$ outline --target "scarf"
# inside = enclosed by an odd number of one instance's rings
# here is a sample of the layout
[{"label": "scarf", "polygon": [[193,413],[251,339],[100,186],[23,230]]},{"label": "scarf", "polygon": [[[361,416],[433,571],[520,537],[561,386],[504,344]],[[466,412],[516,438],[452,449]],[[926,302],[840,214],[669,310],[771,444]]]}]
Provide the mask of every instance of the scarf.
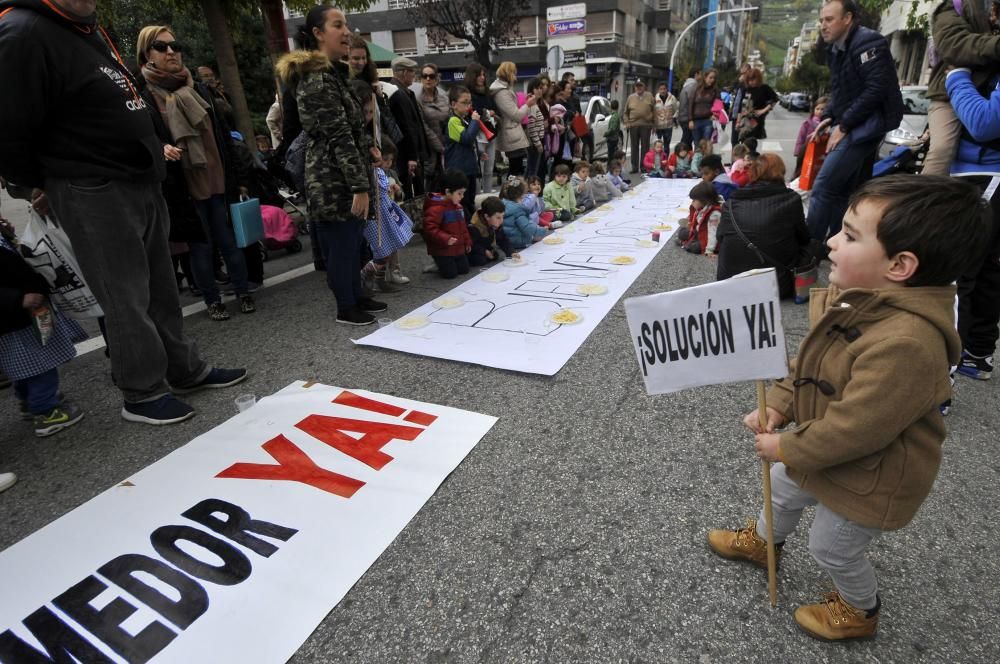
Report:
[{"label": "scarf", "polygon": [[158,70],[148,63],[142,67],[142,75],[149,85],[176,145],[183,149],[182,166],[185,170],[205,169],[207,165],[206,149],[203,138],[203,134],[207,128],[209,104],[195,92],[190,71],[186,68],[175,74]]}]

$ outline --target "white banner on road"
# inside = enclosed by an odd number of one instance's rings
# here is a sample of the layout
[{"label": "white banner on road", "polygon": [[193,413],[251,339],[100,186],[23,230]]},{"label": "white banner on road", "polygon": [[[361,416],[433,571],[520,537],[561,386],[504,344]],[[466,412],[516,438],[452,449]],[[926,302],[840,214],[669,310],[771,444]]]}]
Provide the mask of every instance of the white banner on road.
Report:
[{"label": "white banner on road", "polygon": [[69,661],[67,653],[84,662],[285,662],[379,556],[496,421],[495,417],[369,392],[296,382],[205,434],[1,553],[0,662]]},{"label": "white banner on road", "polygon": [[[553,234],[544,242],[537,243],[521,253],[525,261],[520,265],[500,264],[476,275],[451,291],[356,343],[404,352],[536,374],[553,375],[561,369],[641,273],[650,264],[676,229],[679,218],[686,217],[692,180],[648,180],[634,193],[602,206]],[[572,322],[560,322],[563,311],[570,310]],[[660,242],[650,240],[654,229],[660,234]]]},{"label": "white banner on road", "polygon": [[662,394],[699,386],[748,380],[780,378],[787,376],[788,368],[777,282],[773,268],[739,275],[727,280],[660,294],[627,299],[625,307],[630,331],[648,394]]}]

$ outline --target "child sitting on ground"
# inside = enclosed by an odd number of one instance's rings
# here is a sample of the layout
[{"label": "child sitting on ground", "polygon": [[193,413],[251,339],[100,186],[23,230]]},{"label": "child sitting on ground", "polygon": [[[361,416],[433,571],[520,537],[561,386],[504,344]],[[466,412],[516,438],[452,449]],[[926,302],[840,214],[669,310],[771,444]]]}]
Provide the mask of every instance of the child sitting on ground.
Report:
[{"label": "child sitting on ground", "polygon": [[744,187],[749,183],[750,177],[750,167],[751,162],[747,158],[749,151],[746,145],[741,143],[733,146],[731,153],[733,161],[731,166],[728,171],[730,179],[739,187]]},{"label": "child sitting on ground", "polygon": [[677,232],[676,240],[678,244],[690,253],[703,253],[707,255],[715,255],[717,248],[717,231],[721,218],[721,208],[718,195],[710,183],[702,181],[697,183],[689,193],[692,202],[689,210],[688,227]]},{"label": "child sitting on ground", "polygon": [[471,252],[472,244],[465,218],[465,213],[462,203],[468,183],[466,176],[458,171],[447,171],[440,180],[444,193],[435,193],[427,195],[424,205],[424,219],[422,233],[426,243],[428,253],[433,259],[441,276],[446,279],[453,279],[459,274],[467,274],[470,269],[467,254]]},{"label": "child sitting on ground", "polygon": [[513,250],[520,250],[545,237],[547,231],[532,221],[526,209],[522,204],[525,193],[524,182],[516,178],[510,178],[503,187],[501,193],[502,201],[505,208],[503,223],[503,230]]},{"label": "child sitting on ground", "polygon": [[509,257],[518,255],[512,249],[503,229],[504,220],[506,207],[501,199],[493,195],[484,199],[479,210],[475,213],[469,226],[469,231],[472,241],[472,250],[468,257],[472,266],[480,266]]},{"label": "child sitting on ground", "polygon": [[528,211],[533,222],[547,229],[553,223],[554,217],[553,212],[545,210],[546,206],[543,197],[543,186],[541,178],[537,176],[529,176],[523,179],[528,190],[525,195],[522,203]]},{"label": "child sitting on ground", "polygon": [[690,147],[682,141],[677,143],[673,152],[668,159],[667,165],[671,178],[688,178],[695,177],[691,167]]},{"label": "child sitting on ground", "polygon": [[[823,640],[871,638],[877,634],[881,604],[875,572],[865,553],[875,537],[908,525],[930,492],[941,461],[945,427],[938,405],[950,398],[949,366],[958,363],[962,346],[954,324],[955,281],[986,244],[991,226],[977,187],[947,177],[898,175],[872,179],[853,195],[840,233],[828,240],[831,264],[830,288],[811,290],[811,324],[789,376],[774,383],[766,396],[765,424],[756,409],[742,420],[754,433],[757,455],[772,465],[773,540],[780,559],[781,548],[797,526],[805,506],[817,506],[807,545],[817,563],[829,574],[835,588],[818,603],[798,607],[793,618],[807,634]],[[764,514],[737,531],[713,530],[708,533],[709,547],[722,557],[766,567],[768,529]],[[919,533],[907,546],[928,542],[926,537]],[[779,434],[774,431],[794,421],[798,426]]]},{"label": "child sitting on ground", "polygon": [[719,196],[726,200],[738,188],[726,173],[719,155],[710,155],[702,160],[700,171],[703,180],[712,184]]},{"label": "child sitting on ground", "polygon": [[615,159],[609,162],[608,169],[608,180],[623,193],[629,190],[629,183],[625,181],[622,175],[622,161]]},{"label": "child sitting on ground", "polygon": [[698,143],[692,155],[692,161],[691,170],[695,173],[700,172],[700,165],[705,157],[713,154],[713,147],[711,141],[708,139],[701,139]]},{"label": "child sitting on ground", "polygon": [[569,183],[570,169],[566,164],[560,164],[555,167],[553,180],[546,184],[543,191],[543,197],[548,209],[553,211],[557,220],[563,222],[570,221],[579,212],[575,194]]},{"label": "child sitting on ground", "polygon": [[601,162],[595,162],[592,166],[593,174],[591,178],[592,189],[595,203],[599,204],[622,196],[622,192],[611,182]]},{"label": "child sitting on ground", "polygon": [[[52,435],[79,422],[84,416],[83,411],[62,398],[59,391],[60,381],[57,367],[76,356],[74,343],[86,340],[86,335],[77,322],[63,316],[47,300],[49,284],[24,261],[17,249],[13,228],[5,222],[0,222],[0,372],[13,381],[14,393],[19,401],[23,418],[33,420],[35,435],[41,437]],[[43,315],[50,317],[52,325],[48,329],[51,335],[44,342],[36,326],[36,318]]]},{"label": "child sitting on ground", "polygon": [[648,177],[659,178],[669,177],[668,157],[663,148],[663,142],[660,140],[656,140],[651,148],[646,154],[643,159],[643,169]]},{"label": "child sitting on ground", "polygon": [[589,176],[590,166],[587,161],[581,160],[576,163],[570,182],[575,194],[578,212],[583,212],[594,208],[596,205],[593,194],[593,191]]},{"label": "child sitting on ground", "polygon": [[[627,155],[625,151],[619,149],[614,153],[613,160],[618,162],[620,164],[625,164]],[[630,186],[632,181],[627,177],[627,173],[622,171],[620,176],[626,185]]]},{"label": "child sitting on ground", "polygon": [[387,137],[383,135],[381,152],[382,160],[375,170],[376,179],[378,184],[377,214],[364,225],[363,233],[372,251],[373,259],[362,270],[362,279],[371,278],[374,291],[389,293],[400,291],[392,284],[409,282],[408,278],[403,282],[393,277],[391,273],[396,272],[402,277],[399,265],[398,250],[406,246],[412,236],[412,221],[392,198],[388,172],[393,166],[397,151],[395,144]]}]

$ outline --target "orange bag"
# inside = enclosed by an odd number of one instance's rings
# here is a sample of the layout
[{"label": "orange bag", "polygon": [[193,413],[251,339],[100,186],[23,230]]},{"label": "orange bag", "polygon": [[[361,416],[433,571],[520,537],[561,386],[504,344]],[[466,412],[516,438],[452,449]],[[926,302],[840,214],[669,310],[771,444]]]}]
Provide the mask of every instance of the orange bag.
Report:
[{"label": "orange bag", "polygon": [[825,159],[826,152],[826,148],[829,136],[827,133],[817,137],[815,142],[810,142],[806,145],[799,182],[799,188],[804,191],[811,190],[812,187]]}]

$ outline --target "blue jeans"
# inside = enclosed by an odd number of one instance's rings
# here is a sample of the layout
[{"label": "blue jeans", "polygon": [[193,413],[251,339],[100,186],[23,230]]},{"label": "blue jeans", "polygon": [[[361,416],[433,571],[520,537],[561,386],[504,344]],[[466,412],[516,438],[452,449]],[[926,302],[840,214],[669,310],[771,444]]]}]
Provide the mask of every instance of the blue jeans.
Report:
[{"label": "blue jeans", "polygon": [[362,298],[360,253],[363,240],[363,221],[353,216],[346,219],[327,221],[316,223],[316,229],[326,266],[326,275],[329,288],[334,293],[339,313],[344,313],[353,308]]},{"label": "blue jeans", "polygon": [[14,381],[13,385],[16,397],[20,400],[25,402],[29,411],[35,415],[48,415],[58,404],[59,376],[57,368],[53,368],[43,373],[26,379]]},{"label": "blue jeans", "polygon": [[236,293],[242,295],[248,293],[248,285],[247,268],[242,250],[236,244],[234,233],[229,222],[225,199],[222,195],[213,195],[211,198],[195,202],[207,242],[201,243],[190,242],[191,264],[197,286],[202,292],[205,303],[209,304],[221,302],[221,295],[215,281],[214,258],[214,247],[218,247],[221,253]]},{"label": "blue jeans", "polygon": [[701,139],[711,140],[714,126],[712,118],[694,120],[695,126],[692,135],[692,140],[693,142],[692,149],[696,148]]},{"label": "blue jeans", "polygon": [[811,238],[821,241],[840,232],[844,215],[847,209],[849,197],[862,182],[867,159],[877,148],[880,138],[854,143],[848,135],[826,157],[812,189],[807,217],[807,223]]}]

